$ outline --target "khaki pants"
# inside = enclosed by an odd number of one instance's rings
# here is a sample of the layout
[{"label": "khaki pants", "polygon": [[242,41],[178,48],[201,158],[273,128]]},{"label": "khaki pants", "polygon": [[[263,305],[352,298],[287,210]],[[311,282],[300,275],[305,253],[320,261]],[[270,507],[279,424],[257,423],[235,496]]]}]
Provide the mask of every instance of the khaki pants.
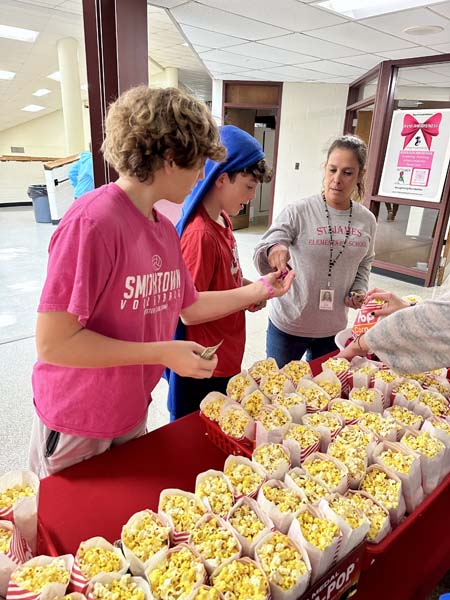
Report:
[{"label": "khaki pants", "polygon": [[45,426],[35,413],[33,421],[29,455],[29,468],[41,478],[51,475],[65,468],[104,452],[110,448],[124,443],[145,434],[147,417],[133,430],[117,438],[109,439],[104,439],[81,437],[53,431]]}]

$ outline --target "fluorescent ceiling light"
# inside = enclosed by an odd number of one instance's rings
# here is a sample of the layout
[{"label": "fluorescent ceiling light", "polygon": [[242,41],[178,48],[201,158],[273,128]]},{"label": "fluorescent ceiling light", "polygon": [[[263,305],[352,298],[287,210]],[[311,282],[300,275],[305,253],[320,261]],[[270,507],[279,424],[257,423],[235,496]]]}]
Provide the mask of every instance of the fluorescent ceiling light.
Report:
[{"label": "fluorescent ceiling light", "polygon": [[10,39],[22,41],[27,42],[33,42],[38,38],[39,32],[27,29],[20,28],[4,25],[0,25],[0,37]]},{"label": "fluorescent ceiling light", "polygon": [[0,70],[0,79],[11,80],[15,77],[16,73],[14,72],[4,70]]},{"label": "fluorescent ceiling light", "polygon": [[[326,0],[316,5],[352,19],[361,19],[378,15],[424,6],[424,0],[366,0],[362,3],[361,0]],[[426,5],[429,6],[443,1],[441,0],[428,0]]]},{"label": "fluorescent ceiling light", "polygon": [[46,88],[42,88],[37,90],[31,95],[38,96],[43,96],[48,94],[52,91]]},{"label": "fluorescent ceiling light", "polygon": [[37,112],[45,109],[45,107],[39,105],[31,104],[30,104],[21,109],[22,111],[33,112]]},{"label": "fluorescent ceiling light", "polygon": [[56,72],[49,74],[47,77],[53,80],[60,82],[61,80],[61,75],[59,71],[56,71]]}]

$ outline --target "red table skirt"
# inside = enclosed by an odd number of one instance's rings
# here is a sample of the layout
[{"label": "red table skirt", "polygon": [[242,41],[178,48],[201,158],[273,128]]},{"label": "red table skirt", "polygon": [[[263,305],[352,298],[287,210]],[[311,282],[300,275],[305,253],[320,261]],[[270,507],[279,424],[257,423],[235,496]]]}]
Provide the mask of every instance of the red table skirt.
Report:
[{"label": "red table skirt", "polygon": [[[80,542],[95,535],[100,535],[111,541],[119,539],[122,525],[137,511],[147,508],[157,510],[160,491],[166,488],[178,488],[194,492],[196,474],[209,469],[222,470],[226,455],[208,440],[198,412],[184,418],[41,481],[39,504],[39,520],[58,553],[75,553]],[[366,546],[363,571],[356,596],[359,600],[424,600],[450,566],[450,478],[448,477],[434,493],[388,537],[380,544]],[[313,362],[313,371],[317,372],[323,359]]]},{"label": "red table skirt", "polygon": [[75,553],[80,541],[99,534],[110,541],[119,540],[122,526],[134,512],[148,508],[157,510],[160,491],[166,488],[178,488],[194,492],[196,474],[210,468],[222,470],[226,455],[209,442],[197,412],[148,434],[60,472],[41,481],[39,500],[39,518],[59,553]]}]

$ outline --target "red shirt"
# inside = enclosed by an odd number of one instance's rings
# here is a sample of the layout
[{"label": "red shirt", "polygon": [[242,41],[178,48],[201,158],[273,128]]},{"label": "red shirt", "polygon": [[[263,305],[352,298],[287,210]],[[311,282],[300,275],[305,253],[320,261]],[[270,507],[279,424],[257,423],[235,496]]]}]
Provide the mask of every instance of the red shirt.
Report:
[{"label": "red shirt", "polygon": [[[241,287],[243,282],[236,241],[232,232],[232,224],[225,212],[221,214],[227,226],[223,227],[211,219],[202,204],[201,204],[183,232],[181,239],[181,247],[184,260],[191,274],[198,291],[215,291],[232,289]],[[245,346],[245,311],[240,311],[226,317],[208,323],[186,327],[186,339],[207,346],[215,345],[223,339],[223,344],[217,352],[218,358],[218,366],[214,373],[215,377],[230,377],[241,371],[241,364]]]}]

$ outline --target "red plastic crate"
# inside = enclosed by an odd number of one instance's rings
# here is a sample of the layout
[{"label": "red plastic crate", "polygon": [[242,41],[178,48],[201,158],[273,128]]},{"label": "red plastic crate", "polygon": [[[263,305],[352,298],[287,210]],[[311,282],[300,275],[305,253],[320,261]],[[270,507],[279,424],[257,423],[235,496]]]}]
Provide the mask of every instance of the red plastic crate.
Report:
[{"label": "red plastic crate", "polygon": [[254,444],[249,439],[245,442],[236,440],[223,432],[218,424],[207,417],[200,411],[200,417],[206,429],[206,434],[212,443],[218,447],[226,454],[241,455],[250,458],[254,448]]}]

